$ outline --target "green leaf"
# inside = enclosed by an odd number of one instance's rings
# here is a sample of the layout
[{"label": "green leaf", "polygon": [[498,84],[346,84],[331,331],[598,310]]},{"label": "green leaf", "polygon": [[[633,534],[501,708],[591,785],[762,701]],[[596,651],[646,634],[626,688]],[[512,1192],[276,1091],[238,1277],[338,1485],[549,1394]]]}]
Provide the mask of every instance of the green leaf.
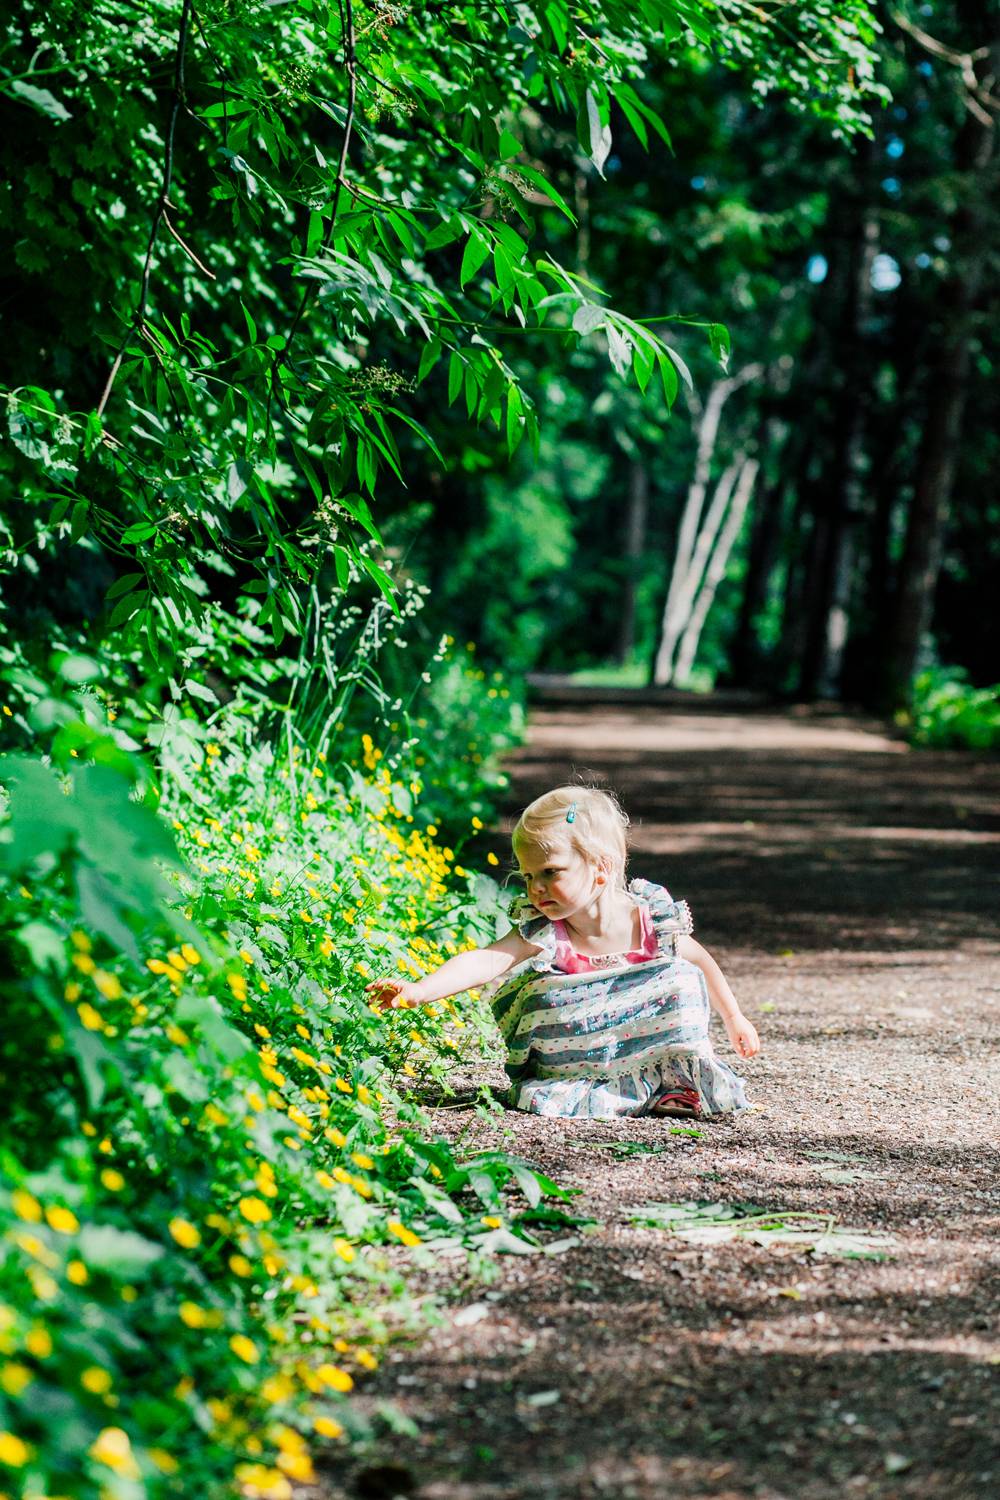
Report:
[{"label": "green leaf", "polygon": [[532,167],[518,163],[517,172],[530,181],[544,194],[552,201],[553,205],[563,213],[574,226],[577,222],[576,217],[558,191],[542,174]]},{"label": "green leaf", "polygon": [[503,244],[497,244],[494,253],[494,271],[497,284],[501,292],[512,286],[517,278],[513,261],[509,251]]},{"label": "green leaf", "polygon": [[89,505],[87,501],[81,500],[74,505],[72,514],[70,540],[71,544],[78,542],[86,530],[89,514]]},{"label": "green leaf", "polygon": [[415,245],[409,227],[400,215],[394,211],[390,210],[387,216],[392,227],[397,236],[410,256],[414,255]]},{"label": "green leaf", "polygon": [[322,215],[314,210],[309,215],[305,252],[306,256],[313,256],[319,248],[323,239],[324,225]]},{"label": "green leaf", "polygon": [[636,340],[634,347],[633,360],[633,365],[640,390],[645,392],[654,368],[656,356],[655,349],[642,340]]},{"label": "green leaf", "polygon": [[663,345],[669,358],[680,374],[688,388],[693,392],[694,388],[692,378],[686,363],[677,351],[665,341]]},{"label": "green leaf", "polygon": [[67,963],[65,939],[62,934],[46,923],[39,921],[34,921],[26,924],[17,930],[17,939],[28,951],[35,968],[43,971],[51,964],[60,974],[65,971]]},{"label": "green leaf", "polygon": [[460,284],[464,287],[466,283],[478,270],[486,259],[490,251],[490,240],[478,232],[473,232],[466,245],[461,265],[460,276]]},{"label": "green leaf", "polygon": [[292,448],[318,504],[322,499],[322,487],[311,459],[298,443],[293,443]]},{"label": "green leaf", "polygon": [[407,425],[423,439],[437,458],[443,463],[444,459],[432,436],[420,422],[395,408],[391,408],[392,414],[396,416]]},{"label": "green leaf", "polygon": [[6,86],[12,94],[57,122],[62,122],[73,118],[69,110],[48,90],[39,88],[16,78]]},{"label": "green leaf", "polygon": [[442,353],[442,345],[440,339],[434,337],[424,347],[422,351],[418,369],[417,382],[419,386],[437,363]]},{"label": "green leaf", "polygon": [[145,606],[150,596],[147,589],[130,594],[119,601],[112,613],[109,622],[109,628],[114,629]]},{"label": "green leaf", "polygon": [[240,305],[244,315],[251,345],[256,345],[258,337],[256,323],[241,300]]},{"label": "green leaf", "polygon": [[465,362],[454,350],[451,355],[449,371],[448,397],[449,405],[454,404],[462,388],[465,370]]},{"label": "green leaf", "polygon": [[522,144],[509,130],[505,128],[501,131],[499,143],[499,153],[501,158],[505,160],[518,155],[522,149]]},{"label": "green leaf", "polygon": [[154,522],[144,521],[132,525],[123,534],[120,541],[127,545],[133,545],[148,540],[156,535],[158,529]]},{"label": "green leaf", "polygon": [[712,324],[709,331],[710,346],[713,354],[723,369],[727,371],[730,352],[730,336],[727,326],[720,324]]},{"label": "green leaf", "polygon": [[255,111],[258,107],[258,101],[250,99],[239,99],[227,100],[225,105],[220,101],[197,111],[200,117],[206,119],[219,119],[251,111]]},{"label": "green leaf", "polygon": [[166,1253],[164,1247],[143,1237],[132,1231],[124,1231],[109,1225],[84,1224],[78,1233],[77,1246],[84,1262],[91,1268],[122,1279],[135,1280]]},{"label": "green leaf", "polygon": [[342,506],[366,529],[376,542],[381,543],[381,536],[372,516],[368,504],[360,494],[354,493],[338,497],[337,503]]},{"label": "green leaf", "polygon": [[663,354],[658,352],[657,356],[667,407],[671,409],[677,395],[678,389],[678,382],[673,363]]},{"label": "green leaf", "polygon": [[644,149],[648,150],[648,132],[640,114],[623,94],[621,88],[616,88],[615,93],[619,104]]},{"label": "green leaf", "polygon": [[429,251],[439,249],[459,238],[463,231],[463,226],[459,216],[453,216],[447,222],[437,225],[427,236],[424,243],[424,251]]},{"label": "green leaf", "polygon": [[106,599],[110,601],[125,592],[133,588],[136,584],[145,580],[145,573],[134,573],[118,579],[107,591]]}]

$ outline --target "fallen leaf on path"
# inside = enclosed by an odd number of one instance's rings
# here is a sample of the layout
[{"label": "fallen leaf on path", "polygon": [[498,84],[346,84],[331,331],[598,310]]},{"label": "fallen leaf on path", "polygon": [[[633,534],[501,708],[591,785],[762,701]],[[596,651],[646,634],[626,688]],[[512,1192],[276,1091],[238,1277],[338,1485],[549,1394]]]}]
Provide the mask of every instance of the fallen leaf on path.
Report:
[{"label": "fallen leaf on path", "polygon": [[663,1229],[692,1244],[716,1245],[741,1239],[765,1248],[781,1243],[801,1245],[813,1254],[854,1258],[883,1259],[897,1250],[897,1241],[889,1234],[853,1230],[838,1226],[833,1215],[793,1211],[768,1211],[749,1204],[689,1202],[681,1204],[650,1203],[632,1213],[631,1220],[651,1227]]},{"label": "fallen leaf on path", "polygon": [[538,1253],[540,1247],[529,1243],[515,1235],[504,1226],[481,1234],[470,1236],[469,1243],[480,1250],[497,1254],[504,1253],[522,1255],[530,1255]]},{"label": "fallen leaf on path", "polygon": [[541,1253],[550,1256],[562,1254],[575,1247],[581,1243],[580,1238],[575,1236],[552,1242],[547,1245],[539,1247]]},{"label": "fallen leaf on path", "polygon": [[522,1398],[522,1404],[536,1408],[556,1404],[561,1398],[561,1392],[557,1390],[549,1390],[536,1393]]},{"label": "fallen leaf on path", "polygon": [[913,1460],[907,1456],[895,1453],[888,1453],[885,1457],[884,1464],[886,1473],[892,1475],[903,1473],[912,1466]]},{"label": "fallen leaf on path", "polygon": [[481,1302],[477,1302],[468,1305],[457,1312],[453,1320],[454,1324],[460,1327],[471,1326],[489,1316],[490,1308],[488,1304]]}]

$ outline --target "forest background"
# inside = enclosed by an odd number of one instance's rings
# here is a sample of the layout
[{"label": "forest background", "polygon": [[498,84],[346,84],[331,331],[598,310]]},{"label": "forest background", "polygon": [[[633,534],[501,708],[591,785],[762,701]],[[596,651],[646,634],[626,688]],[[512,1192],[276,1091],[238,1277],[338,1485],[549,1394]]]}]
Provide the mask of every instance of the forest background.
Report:
[{"label": "forest background", "polygon": [[[3,1135],[0,1165],[0,1466],[18,1496],[227,1495],[286,1500],[321,1448],[363,1442],[372,1421],[399,1422],[391,1406],[361,1417],[348,1398],[390,1343],[435,1315],[406,1280],[412,1258],[459,1250],[471,1276],[573,1224],[561,1189],[520,1160],[436,1140],[419,1101],[494,1041],[475,993],[410,1020],[370,1009],[363,986],[385,967],[420,974],[507,921],[493,876],[461,863],[503,780],[496,754],[518,734],[526,669],[648,674],[704,416],[727,395],[708,480],[756,464],[760,476],[707,616],[690,682],[731,681],[786,695],[842,694],[909,714],[913,676],[939,657],[984,684],[993,676],[988,595],[996,557],[993,447],[995,6],[871,14],[864,5],[567,7],[341,5],[7,3],[0,80],[2,374],[8,409],[0,476],[5,573],[0,631],[5,818],[0,834]],[[925,732],[993,734],[994,698],[929,675]]]}]

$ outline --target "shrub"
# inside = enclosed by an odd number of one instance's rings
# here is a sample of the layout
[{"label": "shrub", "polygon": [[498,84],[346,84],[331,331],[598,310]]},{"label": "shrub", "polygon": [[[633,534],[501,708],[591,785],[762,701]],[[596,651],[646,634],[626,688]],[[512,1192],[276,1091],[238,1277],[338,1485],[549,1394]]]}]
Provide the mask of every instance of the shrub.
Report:
[{"label": "shrub", "polygon": [[[0,1061],[6,1091],[0,1171],[0,1353],[0,1461],[24,1492],[136,1500],[190,1490],[283,1500],[312,1473],[311,1448],[359,1430],[347,1393],[377,1363],[381,1344],[412,1331],[429,1312],[408,1288],[399,1253],[450,1236],[478,1255],[511,1231],[500,1187],[511,1180],[533,1203],[556,1186],[500,1152],[469,1166],[433,1137],[409,1090],[477,1051],[490,1023],[476,994],[421,1011],[373,1013],[363,987],[375,970],[429,971],[452,950],[490,940],[505,918],[494,882],[463,869],[420,811],[420,784],[362,747],[366,767],[337,770],[293,732],[261,740],[238,697],[204,723],[189,704],[157,721],[136,694],[112,712],[68,673],[54,686],[35,679],[31,722],[56,727],[48,759],[9,756],[1,766],[11,801],[0,844],[0,980],[6,1026]],[[152,779],[140,739],[159,739],[159,778]]]},{"label": "shrub", "polygon": [[968,683],[968,674],[963,668],[935,668],[918,675],[913,682],[911,713],[906,716],[912,742],[920,745],[988,750],[1000,745],[1000,685],[975,690]]}]

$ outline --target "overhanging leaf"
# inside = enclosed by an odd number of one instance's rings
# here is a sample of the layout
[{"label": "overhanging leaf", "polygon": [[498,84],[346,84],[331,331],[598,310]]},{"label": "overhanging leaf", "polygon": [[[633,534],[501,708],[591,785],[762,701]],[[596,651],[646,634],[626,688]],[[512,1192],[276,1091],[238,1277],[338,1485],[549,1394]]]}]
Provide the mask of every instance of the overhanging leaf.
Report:
[{"label": "overhanging leaf", "polygon": [[14,96],[29,104],[58,123],[72,118],[71,112],[48,90],[39,88],[20,79],[15,79],[6,86]]}]

